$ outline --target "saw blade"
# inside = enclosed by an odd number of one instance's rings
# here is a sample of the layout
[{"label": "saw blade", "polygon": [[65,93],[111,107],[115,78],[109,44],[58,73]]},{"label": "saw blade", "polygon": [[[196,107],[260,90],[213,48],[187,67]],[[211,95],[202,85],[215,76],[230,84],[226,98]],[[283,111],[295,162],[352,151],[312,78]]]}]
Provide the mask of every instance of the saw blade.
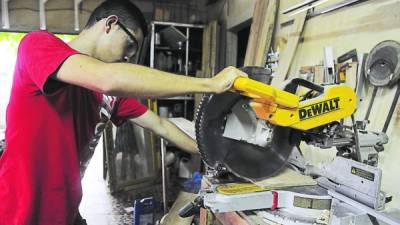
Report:
[{"label": "saw blade", "polygon": [[274,175],[284,168],[293,149],[293,147],[299,144],[299,140],[294,129],[286,127],[272,126],[272,136],[268,145],[262,146],[245,141],[225,137],[224,133],[227,119],[235,105],[247,98],[237,93],[226,92],[221,94],[212,94],[204,95],[201,101],[197,112],[195,125],[196,127],[196,137],[200,153],[205,163],[209,166],[217,170],[227,170],[237,176],[253,182],[261,180]]}]

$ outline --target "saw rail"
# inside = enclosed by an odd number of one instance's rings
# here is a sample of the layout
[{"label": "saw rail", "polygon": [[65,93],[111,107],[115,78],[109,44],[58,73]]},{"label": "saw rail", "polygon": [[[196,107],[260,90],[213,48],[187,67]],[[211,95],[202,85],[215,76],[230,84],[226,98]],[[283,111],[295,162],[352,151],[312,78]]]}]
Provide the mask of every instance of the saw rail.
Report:
[{"label": "saw rail", "polygon": [[301,101],[300,97],[288,91],[282,90],[272,86],[248,78],[240,77],[234,81],[233,90],[252,99],[251,106],[258,117],[275,125],[294,128],[300,130],[307,130],[321,126],[344,118],[353,114],[356,108],[356,94],[351,87],[343,85],[336,85],[322,86],[300,79],[294,79],[285,87],[292,87],[294,93],[298,86],[303,86],[321,93],[318,97]]}]

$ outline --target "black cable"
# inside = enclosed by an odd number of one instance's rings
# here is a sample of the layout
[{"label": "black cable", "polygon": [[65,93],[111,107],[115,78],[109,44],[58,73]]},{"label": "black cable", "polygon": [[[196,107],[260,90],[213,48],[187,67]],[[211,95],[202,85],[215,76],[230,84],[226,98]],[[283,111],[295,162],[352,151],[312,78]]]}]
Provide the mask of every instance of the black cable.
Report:
[{"label": "black cable", "polygon": [[395,109],[397,105],[398,100],[400,95],[400,82],[398,82],[397,88],[392,104],[387,117],[382,131],[383,133],[387,133],[386,132],[388,128],[392,117]]}]

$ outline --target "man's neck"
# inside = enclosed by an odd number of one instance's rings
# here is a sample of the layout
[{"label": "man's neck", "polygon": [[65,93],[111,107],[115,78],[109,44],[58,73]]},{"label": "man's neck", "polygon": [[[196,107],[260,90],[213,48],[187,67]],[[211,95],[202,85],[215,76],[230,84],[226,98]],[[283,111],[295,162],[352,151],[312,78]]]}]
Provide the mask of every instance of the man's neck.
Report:
[{"label": "man's neck", "polygon": [[69,46],[74,49],[82,53],[93,57],[96,49],[96,40],[98,36],[96,34],[96,30],[91,28],[87,30],[84,30],[74,39],[68,43]]}]

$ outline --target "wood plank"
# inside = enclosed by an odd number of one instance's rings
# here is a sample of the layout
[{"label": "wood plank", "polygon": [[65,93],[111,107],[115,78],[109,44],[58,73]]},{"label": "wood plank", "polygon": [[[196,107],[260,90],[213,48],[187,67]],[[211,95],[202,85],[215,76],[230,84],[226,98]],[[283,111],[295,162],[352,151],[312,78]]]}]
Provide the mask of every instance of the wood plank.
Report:
[{"label": "wood plank", "polygon": [[264,6],[268,5],[266,1],[262,0],[258,0],[255,4],[255,5],[252,24],[250,30],[250,31],[246,52],[244,64],[245,66],[249,66],[253,64],[254,57],[256,49],[257,39],[261,21],[261,10],[262,10],[266,8]]},{"label": "wood plank", "polygon": [[227,43],[226,43],[228,47],[226,49],[226,66],[236,66],[237,64],[237,48],[229,46],[236,46],[238,42],[238,37],[237,33],[236,33],[229,31],[227,33]]},{"label": "wood plank", "polygon": [[219,213],[215,214],[215,216],[219,222],[223,225],[249,225],[246,220],[243,219],[238,213],[234,212],[230,212],[228,213]]},{"label": "wood plank", "polygon": [[256,66],[260,66],[264,67],[266,63],[267,59],[267,54],[270,48],[272,40],[275,27],[275,23],[278,11],[278,5],[279,1],[268,1],[268,5],[264,15],[263,14],[264,18],[263,24],[261,28],[260,34],[258,38],[258,47],[255,55],[254,62],[253,64]]},{"label": "wood plank", "polygon": [[[196,77],[209,78],[215,75],[216,71],[217,60],[218,38],[218,34],[219,28],[218,21],[214,20],[209,23],[204,27],[203,31],[202,54],[202,71],[197,74],[196,73]],[[195,110],[198,106],[202,97],[202,94],[195,94]]]},{"label": "wood plank", "polygon": [[281,172],[277,175],[258,182],[255,182],[256,185],[266,188],[271,189],[290,187],[297,186],[312,185],[316,185],[316,181],[309,176],[306,176],[299,173],[291,169],[285,169],[285,170]]},{"label": "wood plank", "polygon": [[278,8],[278,1],[260,0],[256,2],[253,18],[253,21],[251,26],[244,64],[246,66],[265,66],[266,61],[267,57],[267,53],[271,45],[272,40],[275,27],[275,21],[277,16]]},{"label": "wood plank", "polygon": [[203,33],[203,49],[202,64],[203,77],[207,78],[211,77],[215,75],[216,71],[215,71],[217,63],[217,56],[219,28],[218,21],[215,20],[210,22],[207,26],[205,26]]},{"label": "wood plank", "polygon": [[286,45],[281,55],[280,56],[279,62],[279,66],[277,70],[276,75],[272,81],[272,85],[274,86],[278,86],[284,81],[288,78],[288,72],[290,68],[293,59],[303,30],[306,19],[307,11],[305,11],[296,15],[294,19],[294,23],[292,26],[292,32],[290,32],[290,37],[289,37]]},{"label": "wood plank", "polygon": [[193,219],[193,215],[192,217],[183,218],[178,215],[179,211],[182,207],[188,203],[193,201],[196,197],[197,195],[193,193],[184,192],[180,192],[175,202],[168,213],[162,220],[160,224],[161,225],[190,225]]},{"label": "wood plank", "polygon": [[211,36],[210,34],[211,40],[211,44],[210,64],[210,70],[208,76],[209,77],[210,77],[214,76],[216,72],[217,58],[218,40],[219,30],[218,23],[215,19],[214,21],[210,22]]},{"label": "wood plank", "polygon": [[203,37],[202,56],[202,70],[203,74],[202,77],[206,77],[208,70],[210,55],[210,34],[210,27],[206,25],[203,31]]},{"label": "wood plank", "polygon": [[199,219],[200,225],[213,225],[214,223],[215,217],[214,219],[214,214],[209,210],[202,208],[200,210],[200,217]]}]

